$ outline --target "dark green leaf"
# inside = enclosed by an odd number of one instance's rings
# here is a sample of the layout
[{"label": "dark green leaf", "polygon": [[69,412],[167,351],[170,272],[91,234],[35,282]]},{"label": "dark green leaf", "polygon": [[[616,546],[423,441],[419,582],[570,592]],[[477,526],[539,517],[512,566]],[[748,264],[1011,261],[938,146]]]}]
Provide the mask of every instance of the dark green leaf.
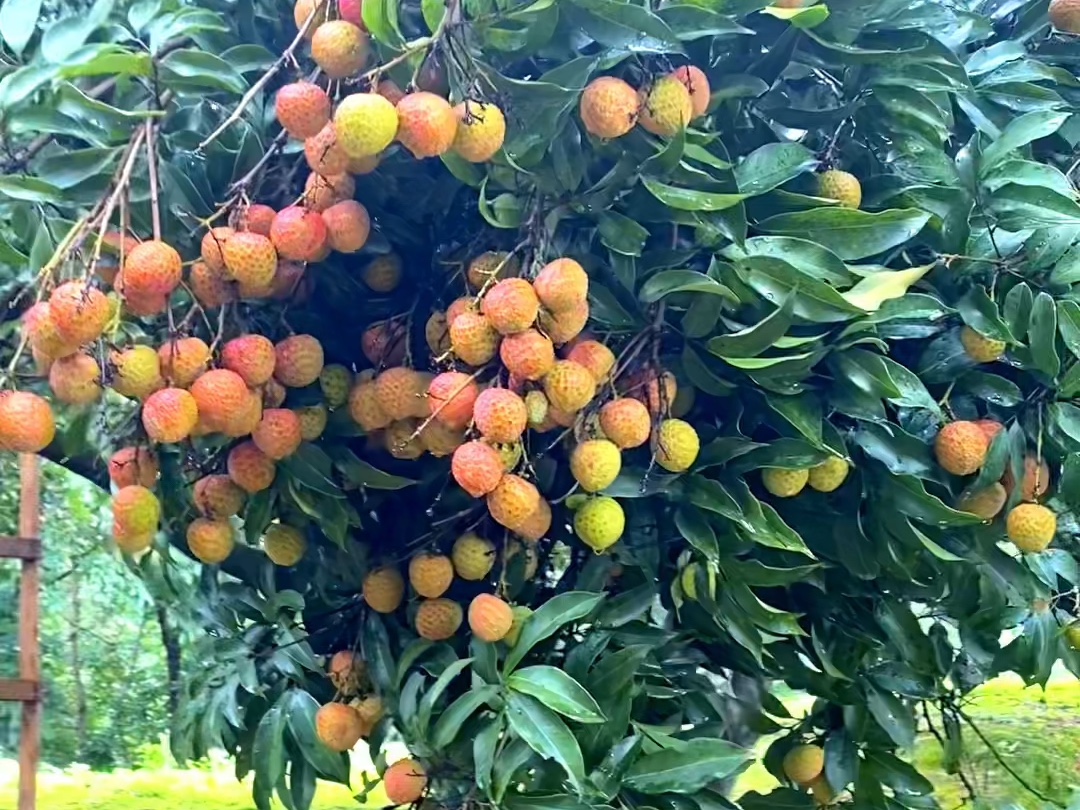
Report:
[{"label": "dark green leaf", "polygon": [[708,784],[736,772],[749,756],[746,750],[723,739],[695,738],[678,747],[660,751],[642,757],[633,764],[626,775],[625,783],[628,788],[647,794],[672,793],[684,794],[697,792]]},{"label": "dark green leaf", "polygon": [[450,704],[440,716],[434,727],[430,737],[431,745],[437,750],[446,749],[456,738],[468,718],[484,704],[494,701],[498,695],[498,690],[495,686],[487,685],[467,691]]},{"label": "dark green leaf", "polygon": [[580,591],[572,591],[555,596],[542,605],[524,622],[518,641],[509,652],[504,663],[504,673],[509,674],[536,644],[552,635],[565,625],[587,616],[605,599],[604,593],[595,593]]},{"label": "dark green leaf", "polygon": [[595,723],[604,722],[604,716],[595,700],[583,686],[561,670],[548,665],[538,665],[516,671],[506,679],[506,685],[512,690],[533,696],[549,708],[573,720],[584,723]]},{"label": "dark green leaf", "polygon": [[913,238],[929,220],[930,214],[914,209],[896,209],[873,213],[848,208],[820,208],[802,212],[775,215],[758,224],[759,229],[767,233],[813,239],[845,260],[860,259],[886,251]]},{"label": "dark green leaf", "polygon": [[564,722],[553,712],[533,697],[513,691],[506,698],[506,710],[510,728],[538,754],[546,759],[554,760],[564,768],[573,784],[580,789],[585,777],[583,757],[578,743]]},{"label": "dark green leaf", "polygon": [[816,167],[817,159],[811,151],[800,144],[792,143],[773,143],[760,147],[745,158],[735,169],[735,175],[740,192],[748,196],[763,194]]}]

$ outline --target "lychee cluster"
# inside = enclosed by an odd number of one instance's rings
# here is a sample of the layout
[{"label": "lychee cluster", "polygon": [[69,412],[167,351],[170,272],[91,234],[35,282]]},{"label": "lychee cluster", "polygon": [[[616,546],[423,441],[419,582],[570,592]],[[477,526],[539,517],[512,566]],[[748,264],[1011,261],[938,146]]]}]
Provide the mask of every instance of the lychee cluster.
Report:
[{"label": "lychee cluster", "polygon": [[706,114],[710,99],[710,85],[707,77],[701,69],[693,65],[685,65],[667,74],[656,77],[637,89],[622,79],[612,76],[601,76],[589,82],[583,90],[579,103],[579,113],[586,130],[596,137],[606,139],[618,138],[628,133],[636,124],[654,135],[670,138],[686,127],[691,120]]}]

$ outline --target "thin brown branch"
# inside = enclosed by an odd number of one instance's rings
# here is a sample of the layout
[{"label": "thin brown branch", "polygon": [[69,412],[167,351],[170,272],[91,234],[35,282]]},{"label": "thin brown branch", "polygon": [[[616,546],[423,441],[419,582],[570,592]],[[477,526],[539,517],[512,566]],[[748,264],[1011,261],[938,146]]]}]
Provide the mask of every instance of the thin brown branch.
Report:
[{"label": "thin brown branch", "polygon": [[158,165],[155,134],[156,122],[151,119],[146,122],[145,141],[147,156],[153,238],[160,241],[162,234],[159,195]]}]

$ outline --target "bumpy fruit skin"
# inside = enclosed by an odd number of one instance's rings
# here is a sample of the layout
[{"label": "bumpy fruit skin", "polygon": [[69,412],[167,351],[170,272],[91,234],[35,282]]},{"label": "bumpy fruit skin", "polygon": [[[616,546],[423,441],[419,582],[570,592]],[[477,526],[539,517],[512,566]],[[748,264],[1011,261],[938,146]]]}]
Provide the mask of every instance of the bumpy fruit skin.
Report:
[{"label": "bumpy fruit skin", "polygon": [[520,272],[520,263],[515,256],[503,251],[489,251],[475,257],[471,260],[466,272],[467,281],[475,289],[480,289],[485,287],[494,275],[496,281],[518,276]]},{"label": "bumpy fruit skin", "polygon": [[59,285],[53,291],[49,300],[49,309],[57,334],[65,343],[76,346],[93,341],[101,335],[109,321],[111,309],[105,294],[98,289],[84,282],[70,281]]},{"label": "bumpy fruit skin", "polygon": [[570,469],[575,479],[585,492],[596,492],[609,486],[617,477],[621,469],[621,454],[619,448],[612,442],[606,439],[586,440],[576,446],[570,455]]},{"label": "bumpy fruit skin", "polygon": [[108,474],[113,485],[119,489],[127,486],[138,485],[148,488],[152,488],[156,482],[159,471],[158,459],[148,447],[125,447],[115,452],[110,458],[108,465]]},{"label": "bumpy fruit skin", "polygon": [[189,285],[196,300],[206,309],[217,308],[230,301],[236,300],[237,294],[223,270],[213,270],[204,262],[198,261],[193,263],[189,271]]},{"label": "bumpy fruit skin", "polygon": [[584,328],[589,318],[589,307],[586,302],[572,308],[558,312],[550,312],[546,310],[541,310],[539,318],[539,324],[541,328],[555,345],[562,345],[568,343],[578,337]]},{"label": "bumpy fruit skin", "polygon": [[182,261],[180,255],[172,246],[158,240],[150,240],[136,245],[126,257],[123,270],[125,288],[129,291],[138,294],[148,294],[167,295],[179,284],[182,274]]},{"label": "bumpy fruit skin", "polygon": [[492,594],[483,593],[476,596],[469,605],[468,614],[468,622],[473,635],[487,642],[496,642],[502,640],[510,630],[513,623],[513,613],[510,605],[498,597]]},{"label": "bumpy fruit skin", "polygon": [[543,381],[545,393],[551,405],[558,410],[575,413],[589,403],[596,394],[596,380],[587,368],[571,360],[562,360],[556,362]]},{"label": "bumpy fruit skin", "polygon": [[531,284],[523,278],[512,278],[498,281],[485,294],[481,303],[481,312],[501,335],[508,335],[524,331],[532,325],[539,313],[539,300]]},{"label": "bumpy fruit skin", "polygon": [[160,372],[160,361],[157,353],[150,346],[134,346],[125,350],[113,353],[110,358],[114,371],[111,385],[116,392],[127,397],[142,399],[165,385]]},{"label": "bumpy fruit skin", "polygon": [[[1051,482],[1051,470],[1045,459],[1040,461],[1034,454],[1025,455],[1023,466],[1024,471],[1021,492],[1021,501],[1033,501],[1047,492]],[[1001,481],[1007,493],[1011,494],[1015,482],[1012,471],[1011,464],[1008,464]]]},{"label": "bumpy fruit skin", "polygon": [[526,429],[528,414],[524,400],[518,395],[507,389],[489,388],[480,393],[474,407],[474,418],[476,426],[484,438],[497,443],[508,443],[517,441]]},{"label": "bumpy fruit skin", "polygon": [[22,318],[22,323],[24,332],[30,345],[35,352],[50,359],[56,359],[74,353],[78,348],[77,344],[70,343],[62,338],[57,330],[48,301],[40,301],[25,312]]},{"label": "bumpy fruit skin", "polygon": [[271,459],[279,460],[292,454],[297,450],[302,440],[299,418],[292,410],[283,408],[263,410],[261,419],[252,432],[252,439],[256,446]]},{"label": "bumpy fruit skin", "polygon": [[444,372],[433,379],[428,388],[428,404],[431,414],[435,419],[452,428],[464,429],[472,419],[474,405],[479,393],[476,383],[467,375],[461,372]]},{"label": "bumpy fruit skin", "polygon": [[267,287],[272,282],[277,266],[277,253],[270,238],[253,232],[242,232],[231,235],[224,244],[223,253],[227,272],[233,280],[253,288]]},{"label": "bumpy fruit skin", "polygon": [[243,410],[249,399],[248,390],[243,378],[236,373],[227,369],[213,369],[200,376],[192,385],[190,391],[195,400],[200,420],[210,431],[223,431],[235,414]]},{"label": "bumpy fruit skin", "polygon": [[292,409],[299,421],[300,434],[302,441],[314,441],[320,437],[325,430],[328,420],[328,412],[324,403],[318,403]]},{"label": "bumpy fruit skin", "polygon": [[585,88],[580,99],[579,108],[580,115],[587,132],[600,138],[607,139],[616,138],[624,135],[632,129],[638,118],[640,102],[637,92],[631,85],[619,78],[608,76],[602,76],[591,81]]},{"label": "bumpy fruit skin", "polygon": [[1006,342],[989,338],[982,335],[970,327],[965,325],[960,330],[960,340],[966,354],[974,361],[980,363],[994,362],[1004,354],[1006,347]]},{"label": "bumpy fruit skin", "polygon": [[229,478],[244,491],[251,494],[270,488],[276,474],[276,463],[267,456],[250,440],[234,446],[227,456],[227,469]]},{"label": "bumpy fruit skin", "polygon": [[[388,768],[384,776],[384,787],[388,798],[393,805],[405,805],[414,803],[420,798],[427,786],[427,776],[424,767],[414,759],[404,759],[396,762]],[[457,611],[460,615],[460,606]]]},{"label": "bumpy fruit skin", "polygon": [[424,451],[424,446],[416,432],[419,423],[414,419],[408,419],[393,421],[387,428],[382,436],[384,449],[395,458],[406,460],[414,460],[420,457]]},{"label": "bumpy fruit skin", "polygon": [[351,157],[356,158],[376,155],[391,144],[397,134],[399,122],[397,110],[387,99],[377,93],[357,93],[345,97],[338,105],[334,115],[333,122],[339,145]]},{"label": "bumpy fruit skin", "polygon": [[374,381],[367,381],[356,384],[350,391],[348,401],[348,408],[351,418],[368,433],[387,427],[393,420],[379,407]]},{"label": "bumpy fruit skin", "polygon": [[102,390],[100,383],[100,370],[96,360],[86,354],[76,353],[55,361],[49,370],[49,384],[55,399],[62,403],[73,405],[84,405],[95,401],[100,397]]},{"label": "bumpy fruit skin", "polygon": [[347,172],[349,157],[338,144],[336,134],[332,124],[328,123],[316,134],[304,140],[304,152],[306,161],[311,171],[323,175],[335,175]]},{"label": "bumpy fruit skin", "polygon": [[393,567],[386,566],[374,569],[364,577],[362,585],[362,594],[365,601],[371,609],[379,613],[389,614],[395,611],[403,601],[405,588],[404,581],[399,571]]},{"label": "bumpy fruit skin", "polygon": [[319,385],[327,405],[331,408],[338,408],[347,402],[350,388],[353,380],[352,374],[348,368],[339,364],[326,364],[319,375]]},{"label": "bumpy fruit skin", "polygon": [[488,511],[496,522],[512,531],[518,531],[529,519],[539,506],[540,496],[539,492],[533,484],[514,474],[505,474],[494,489],[487,496]]},{"label": "bumpy fruit skin", "polygon": [[500,149],[505,139],[506,127],[505,117],[500,109],[494,104],[469,100],[457,105],[452,109],[458,121],[452,148],[461,157],[470,162],[478,163],[490,160]]},{"label": "bumpy fruit skin", "polygon": [[316,135],[330,120],[331,108],[330,98],[322,88],[310,82],[298,81],[284,86],[278,90],[275,99],[275,111],[278,121],[291,137],[302,140]]},{"label": "bumpy fruit skin", "polygon": [[648,440],[651,428],[651,420],[648,410],[640,400],[629,398],[619,398],[606,403],[599,411],[600,426],[605,436],[621,449],[637,448]]},{"label": "bumpy fruit skin", "polygon": [[234,229],[227,226],[220,226],[209,229],[203,236],[201,242],[201,257],[203,262],[210,269],[217,272],[222,272],[226,269],[223,250],[225,244],[234,233]]},{"label": "bumpy fruit skin", "polygon": [[1051,0],[1048,10],[1049,18],[1054,27],[1060,31],[1073,34],[1080,34],[1080,2],[1076,0]]},{"label": "bumpy fruit skin", "polygon": [[984,461],[988,448],[988,441],[984,432],[971,421],[956,421],[945,425],[935,437],[934,452],[940,466],[948,472],[955,475],[968,475],[978,470]]},{"label": "bumpy fruit skin", "polygon": [[818,175],[818,196],[838,201],[842,207],[857,209],[861,205],[862,193],[860,181],[853,174],[840,170],[832,169]]},{"label": "bumpy fruit skin", "polygon": [[687,125],[693,114],[693,106],[689,91],[680,79],[670,75],[657,78],[648,91],[642,93],[642,100],[638,123],[648,132],[663,137],[672,137]]},{"label": "bumpy fruit skin", "polygon": [[55,434],[55,423],[51,409],[47,401],[34,393],[22,391],[0,391],[0,450],[31,453],[38,453],[52,442]]},{"label": "bumpy fruit skin", "polygon": [[142,405],[142,422],[148,436],[154,441],[162,443],[174,443],[182,441],[190,435],[199,419],[199,413],[195,398],[187,390],[176,388],[165,388],[151,394]]},{"label": "bumpy fruit skin", "polygon": [[398,102],[396,107],[398,118],[397,140],[418,159],[441,155],[451,149],[457,132],[458,119],[453,109],[445,99],[431,92],[421,91],[406,96]]},{"label": "bumpy fruit skin", "polygon": [[552,369],[555,363],[554,347],[550,339],[535,329],[528,329],[517,334],[506,336],[501,342],[499,352],[502,363],[512,375],[524,380],[539,380]]},{"label": "bumpy fruit skin", "polygon": [[331,658],[327,665],[328,677],[335,688],[340,692],[346,695],[353,695],[361,690],[366,675],[366,667],[365,663],[358,654],[350,650],[338,650]]},{"label": "bumpy fruit skin", "polygon": [[329,0],[297,0],[294,6],[294,21],[297,29],[301,29],[313,11],[314,15],[306,33],[306,38],[310,40],[317,27],[327,20],[330,4]]},{"label": "bumpy fruit skin", "polygon": [[625,528],[625,514],[620,504],[611,497],[601,496],[589,500],[578,509],[574,517],[574,530],[578,537],[588,546],[598,553],[603,552],[619,540]]},{"label": "bumpy fruit skin", "polygon": [[1008,495],[1004,486],[997,481],[984,488],[968,493],[959,499],[956,505],[957,509],[974,514],[985,520],[992,520],[1002,509],[1007,501]]},{"label": "bumpy fruit skin", "polygon": [[801,469],[767,468],[762,470],[761,476],[763,485],[768,492],[778,497],[793,497],[799,494],[805,487],[809,479],[809,469]]},{"label": "bumpy fruit skin", "polygon": [[169,384],[183,388],[190,386],[205,370],[210,354],[209,346],[198,337],[188,337],[167,342],[158,349],[160,368],[163,379]]},{"label": "bumpy fruit skin", "polygon": [[569,352],[565,354],[566,359],[576,362],[587,368],[599,384],[607,380],[615,363],[615,357],[610,348],[596,340],[581,340],[573,345]]},{"label": "bumpy fruit skin", "polygon": [[504,468],[498,452],[488,444],[478,441],[464,443],[454,451],[451,466],[451,473],[458,485],[474,498],[479,498],[495,490],[504,476]]},{"label": "bumpy fruit skin", "polygon": [[279,256],[287,260],[304,262],[317,260],[327,243],[328,235],[326,224],[320,214],[298,206],[289,206],[278,212],[272,223],[270,237]]},{"label": "bumpy fruit skin", "polygon": [[221,355],[221,362],[223,367],[239,375],[247,386],[252,387],[264,384],[272,377],[276,360],[274,345],[265,335],[249,334],[232,339],[223,345]]},{"label": "bumpy fruit skin", "polygon": [[312,58],[328,77],[334,79],[342,79],[354,75],[362,68],[368,57],[370,50],[369,38],[358,26],[343,20],[331,20],[321,24],[315,31],[311,41]]},{"label": "bumpy fruit skin", "polygon": [[533,282],[534,289],[541,303],[546,309],[556,313],[574,309],[587,303],[588,285],[588,277],[585,271],[577,261],[567,258],[560,258],[549,263],[540,270]]},{"label": "bumpy fruit skin", "polygon": [[385,370],[375,378],[374,385],[375,397],[380,409],[393,420],[402,420],[417,415],[418,406],[422,408],[421,412],[427,412],[426,403],[421,399],[426,387],[423,376],[411,368],[401,367],[394,367]]},{"label": "bumpy fruit skin", "polygon": [[790,780],[801,786],[805,786],[822,774],[824,767],[824,750],[816,745],[800,745],[791,749],[785,756],[782,763],[782,767],[785,774]]},{"label": "bumpy fruit skin", "polygon": [[315,714],[315,723],[316,733],[320,741],[334,752],[345,752],[353,748],[362,736],[364,726],[362,718],[354,708],[342,703],[329,703],[320,707]]},{"label": "bumpy fruit skin", "polygon": [[362,281],[372,290],[379,293],[388,293],[396,289],[401,280],[403,268],[401,257],[394,253],[387,253],[376,257],[365,266],[361,274]]},{"label": "bumpy fruit skin", "polygon": [[242,209],[238,214],[235,225],[237,231],[247,231],[269,237],[270,227],[276,212],[272,207],[264,204],[251,204]]},{"label": "bumpy fruit skin", "polygon": [[419,438],[423,448],[433,456],[442,458],[450,455],[463,444],[465,440],[463,431],[448,427],[437,421],[430,421],[421,432]]},{"label": "bumpy fruit skin", "polygon": [[366,243],[370,234],[370,217],[366,208],[361,204],[353,200],[343,200],[330,206],[321,213],[327,232],[327,242],[332,249],[341,253],[352,253],[361,249]]},{"label": "bumpy fruit skin", "polygon": [[276,358],[274,376],[279,382],[288,387],[304,387],[313,383],[318,379],[324,364],[324,355],[321,343],[311,335],[301,334],[288,337],[276,344],[275,349]]},{"label": "bumpy fruit skin", "polygon": [[459,578],[469,581],[480,581],[487,577],[495,564],[495,545],[488,540],[480,537],[472,532],[459,536],[452,547],[451,558],[454,570]]},{"label": "bumpy fruit skin", "polygon": [[[312,211],[323,212],[332,205],[343,200],[350,199],[355,192],[355,181],[350,174],[342,174],[325,177],[316,173],[310,173],[305,182],[303,204]],[[339,144],[341,139],[339,134]]]},{"label": "bumpy fruit skin", "polygon": [[229,522],[212,520],[205,518],[196,518],[187,527],[186,538],[189,549],[195,557],[205,564],[216,564],[221,562],[229,556],[235,544],[233,527]]},{"label": "bumpy fruit skin", "polygon": [[551,506],[547,500],[541,497],[536,508],[514,532],[526,540],[535,542],[540,540],[548,534],[552,523],[552,513]]},{"label": "bumpy fruit skin", "polygon": [[422,553],[410,558],[408,573],[410,584],[419,595],[426,598],[436,598],[442,596],[449,588],[453,579],[454,569],[450,558],[442,555],[427,553]]},{"label": "bumpy fruit skin", "polygon": [[1036,553],[1045,550],[1052,540],[1056,531],[1056,516],[1051,510],[1039,504],[1023,503],[1013,508],[1008,514],[1006,520],[1006,529],[1009,539],[1024,553]]},{"label": "bumpy fruit skin", "polygon": [[441,641],[451,638],[461,625],[463,618],[463,612],[461,606],[455,601],[445,598],[439,598],[421,601],[415,616],[415,625],[417,633],[420,637],[434,641]]},{"label": "bumpy fruit skin", "polygon": [[525,401],[527,412],[528,426],[536,429],[547,421],[549,409],[549,403],[545,394],[541,391],[534,390],[528,392],[525,397]]},{"label": "bumpy fruit skin", "polygon": [[131,485],[118,490],[113,496],[112,501],[113,523],[112,534],[119,548],[126,553],[133,554],[148,548],[157,530],[160,514],[160,503],[154,494],[147,488],[137,485]]},{"label": "bumpy fruit skin", "polygon": [[696,118],[705,114],[709,105],[710,97],[710,84],[704,72],[693,64],[676,68],[670,75],[680,81],[686,88],[689,93],[692,107],[692,118]]},{"label": "bumpy fruit skin", "polygon": [[700,440],[696,431],[690,423],[677,419],[665,419],[659,425],[656,443],[656,461],[663,468],[672,472],[683,472],[689,469],[697,458],[700,448]]},{"label": "bumpy fruit skin", "polygon": [[849,472],[850,466],[846,459],[832,456],[823,462],[810,469],[808,481],[810,487],[817,491],[825,493],[833,492],[843,484]]},{"label": "bumpy fruit skin", "polygon": [[467,311],[456,318],[450,325],[450,334],[452,349],[462,362],[472,366],[482,366],[492,359],[498,351],[500,336],[486,316],[480,313]]},{"label": "bumpy fruit skin", "polygon": [[245,493],[226,475],[210,475],[196,481],[193,488],[193,502],[201,516],[216,520],[225,520],[241,511],[245,500]]},{"label": "bumpy fruit skin", "polygon": [[306,541],[302,531],[289,525],[278,523],[272,523],[266,530],[262,539],[264,551],[269,559],[276,565],[284,567],[290,567],[296,565],[302,558],[306,549]]}]

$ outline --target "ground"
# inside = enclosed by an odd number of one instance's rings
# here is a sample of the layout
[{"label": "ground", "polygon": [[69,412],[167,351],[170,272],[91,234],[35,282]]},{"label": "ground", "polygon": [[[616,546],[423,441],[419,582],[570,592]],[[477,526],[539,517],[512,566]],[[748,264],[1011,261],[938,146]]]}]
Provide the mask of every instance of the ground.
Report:
[{"label": "ground", "polygon": [[[1080,683],[1069,676],[1054,679],[1045,692],[1037,688],[1025,690],[1016,678],[1000,678],[977,690],[967,710],[1013,768],[1036,789],[1063,803],[1080,787],[1080,720],[1076,714],[1080,701]],[[96,773],[78,769],[44,772],[40,781],[39,806],[53,810],[251,810],[250,784],[235,782],[228,762],[218,761],[202,769],[180,770],[147,767],[139,770]],[[1014,802],[1033,810],[1041,805],[1022,789],[995,761],[991,753],[972,736],[966,743],[979,795],[992,807]],[[956,808],[965,797],[959,783],[939,770],[940,752],[936,743],[925,734],[920,740],[915,755],[921,769],[936,786],[936,797],[943,808]],[[339,785],[321,784],[312,810],[354,810],[358,807],[349,790]],[[16,771],[13,762],[0,760],[0,810],[14,809]],[[744,774],[737,791],[770,789],[776,782],[759,766]],[[376,797],[371,805],[381,806]]]}]

